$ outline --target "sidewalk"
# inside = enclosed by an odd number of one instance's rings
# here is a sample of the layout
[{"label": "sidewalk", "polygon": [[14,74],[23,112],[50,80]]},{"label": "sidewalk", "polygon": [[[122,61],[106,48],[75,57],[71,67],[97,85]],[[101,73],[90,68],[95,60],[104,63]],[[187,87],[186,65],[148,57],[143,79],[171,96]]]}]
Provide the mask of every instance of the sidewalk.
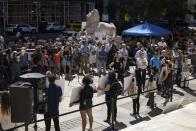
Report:
[{"label": "sidewalk", "polygon": [[[174,87],[174,89],[173,102],[167,104],[167,106],[163,106],[163,102],[166,100],[158,95],[155,96],[155,102],[157,107],[152,111],[146,105],[148,98],[145,97],[145,94],[140,96],[140,116],[142,117],[135,118],[129,114],[133,112],[132,103],[132,99],[130,98],[123,99],[118,101],[117,103],[118,107],[118,112],[117,119],[118,123],[115,126],[116,129],[122,129],[128,127],[128,126],[136,124],[142,121],[147,121],[151,119],[151,118],[161,114],[164,110],[165,111],[169,110],[173,108],[176,109],[181,105],[185,105],[190,103],[196,101],[196,80],[192,80],[188,89],[182,89],[178,87]],[[79,113],[74,113],[69,115],[60,117],[60,126],[62,131],[80,131],[82,130],[81,126],[81,122],[80,113],[78,112]],[[69,105],[69,101],[71,93],[72,88],[80,86],[80,83],[78,83],[78,77],[77,77],[72,81],[68,87],[68,81],[65,81],[64,92],[64,96],[63,100],[60,104],[60,114],[79,109],[78,105],[74,106],[70,108]],[[93,131],[103,131],[101,130],[107,131],[110,125],[102,121],[106,119],[106,104],[93,108],[93,114],[94,120],[93,127]],[[105,95],[98,97],[97,96],[96,92],[94,95],[93,102],[94,105],[105,101],[104,96]],[[38,122],[38,131],[43,131],[45,130],[45,126],[44,122],[40,122],[39,124]],[[93,77],[94,83],[97,83],[98,79],[98,77]],[[42,119],[44,115],[38,115],[38,119]],[[79,81],[81,81],[83,76],[79,76]],[[32,127],[32,125],[29,126],[30,131],[31,131]],[[54,127],[52,126],[51,131],[54,131]],[[89,127],[88,123],[87,125],[87,129]]]}]

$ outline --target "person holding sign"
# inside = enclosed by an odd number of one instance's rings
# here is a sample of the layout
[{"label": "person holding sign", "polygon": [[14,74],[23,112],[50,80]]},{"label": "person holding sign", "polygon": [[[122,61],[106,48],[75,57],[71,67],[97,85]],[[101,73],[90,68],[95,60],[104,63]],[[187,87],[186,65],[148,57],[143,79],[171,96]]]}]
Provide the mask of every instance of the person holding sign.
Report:
[{"label": "person holding sign", "polygon": [[100,90],[105,91],[105,98],[107,109],[107,119],[103,121],[110,124],[110,120],[112,113],[112,99],[114,99],[114,122],[116,122],[117,112],[117,101],[118,91],[120,91],[117,85],[120,85],[116,83],[118,83],[117,77],[116,79],[116,74],[113,72],[109,72],[108,77],[108,82],[107,80],[105,88],[98,87],[97,90]]},{"label": "person holding sign", "polygon": [[128,85],[128,88],[124,90],[124,95],[127,91],[128,93],[128,95],[134,95],[130,97],[133,99],[133,115],[136,116],[134,115],[139,115],[140,105],[139,101],[140,95],[139,93],[138,95],[138,89],[136,85],[136,81],[135,78],[132,78],[130,85],[129,87]]},{"label": "person holding sign", "polygon": [[70,107],[72,107],[74,103],[78,103],[79,102],[79,108],[82,120],[82,131],[85,131],[86,125],[86,115],[88,115],[89,119],[90,126],[89,131],[92,131],[93,119],[92,110],[92,106],[93,102],[92,102],[94,90],[92,86],[89,85],[92,84],[92,80],[89,76],[85,76],[82,81],[83,85],[83,87],[80,92],[80,97],[79,101],[76,102],[70,103]]}]

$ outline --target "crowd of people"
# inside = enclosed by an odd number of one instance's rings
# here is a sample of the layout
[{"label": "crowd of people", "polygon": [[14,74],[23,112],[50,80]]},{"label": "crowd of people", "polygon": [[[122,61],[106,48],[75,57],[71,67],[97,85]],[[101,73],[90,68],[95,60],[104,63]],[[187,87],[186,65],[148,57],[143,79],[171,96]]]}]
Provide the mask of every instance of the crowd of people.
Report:
[{"label": "crowd of people", "polygon": [[[109,79],[105,89],[98,88],[98,90],[102,90],[106,92],[106,101],[110,101],[113,98],[117,99],[117,96],[111,95],[112,83],[118,80],[124,83],[124,79],[126,76],[133,75],[132,81],[130,81],[130,87],[123,92],[133,92],[139,95],[133,98],[133,106],[134,110],[133,115],[139,115],[139,109],[140,105],[139,103],[140,93],[146,90],[157,88],[157,93],[165,98],[164,106],[172,97],[173,85],[176,84],[180,87],[188,87],[189,83],[188,79],[191,74],[195,77],[196,71],[196,47],[193,40],[189,39],[182,41],[170,42],[166,42],[165,38],[161,37],[160,41],[151,43],[145,38],[126,38],[120,43],[116,43],[112,37],[108,36],[102,41],[95,40],[90,37],[83,35],[79,40],[72,38],[67,39],[62,37],[60,37],[53,41],[49,40],[50,41],[40,40],[35,42],[30,39],[21,41],[20,39],[15,45],[0,52],[0,90],[4,91],[9,89],[9,84],[19,81],[19,75],[29,72],[37,72],[45,74],[49,70],[52,75],[58,78],[62,78],[71,82],[74,74],[87,76],[87,74],[96,75],[100,77],[107,74],[109,72],[115,72],[117,77],[112,74],[109,75]],[[89,85],[90,83],[88,78],[84,77],[83,82],[86,88],[82,91],[81,96],[80,106],[83,125],[83,129],[85,129],[86,123],[86,114],[89,116],[89,120],[91,125],[90,129],[92,130],[92,122],[93,120],[91,106],[92,106],[93,90]],[[148,106],[153,109],[154,107],[154,92],[150,92],[149,97]],[[111,102],[107,103],[107,118],[105,122],[110,123],[111,111]],[[7,107],[3,107],[4,104],[1,104],[1,114],[7,114],[10,109]],[[57,109],[58,107],[58,103],[62,95],[62,91],[57,92],[58,101],[55,101]],[[46,117],[58,114],[58,110],[52,113],[46,114]],[[83,104],[85,97],[88,97],[88,107]],[[117,110],[116,101],[115,102],[115,110],[114,121],[116,121],[116,114]],[[50,130],[50,121],[46,121],[47,129]],[[133,74],[130,73],[130,67],[135,66]],[[54,86],[54,79],[50,79],[50,86]],[[149,81],[146,84],[146,80],[149,75]],[[59,124],[58,120],[54,119],[55,123]],[[60,130],[58,126],[55,126],[56,130]],[[167,41],[171,39],[172,38],[168,38]],[[89,95],[88,92],[92,92]]]}]

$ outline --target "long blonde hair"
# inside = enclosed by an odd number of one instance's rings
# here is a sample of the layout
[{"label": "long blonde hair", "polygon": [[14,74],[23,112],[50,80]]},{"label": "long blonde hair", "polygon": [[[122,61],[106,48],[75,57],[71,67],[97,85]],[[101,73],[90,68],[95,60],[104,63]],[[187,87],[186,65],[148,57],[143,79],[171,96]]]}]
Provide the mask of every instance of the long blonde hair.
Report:
[{"label": "long blonde hair", "polygon": [[10,95],[8,91],[5,91],[1,92],[1,114],[4,115],[8,115],[10,112]]}]

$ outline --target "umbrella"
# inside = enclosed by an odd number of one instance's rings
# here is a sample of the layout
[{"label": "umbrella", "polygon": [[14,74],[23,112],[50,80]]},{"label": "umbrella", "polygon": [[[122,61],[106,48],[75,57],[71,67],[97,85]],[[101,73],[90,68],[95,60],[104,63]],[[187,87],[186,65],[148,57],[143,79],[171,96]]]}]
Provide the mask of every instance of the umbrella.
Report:
[{"label": "umbrella", "polygon": [[129,29],[123,31],[122,34],[122,35],[135,36],[160,36],[168,35],[172,35],[172,32],[170,30],[162,28],[162,27],[152,24],[151,24],[147,22],[144,23],[139,25],[138,25]]}]

